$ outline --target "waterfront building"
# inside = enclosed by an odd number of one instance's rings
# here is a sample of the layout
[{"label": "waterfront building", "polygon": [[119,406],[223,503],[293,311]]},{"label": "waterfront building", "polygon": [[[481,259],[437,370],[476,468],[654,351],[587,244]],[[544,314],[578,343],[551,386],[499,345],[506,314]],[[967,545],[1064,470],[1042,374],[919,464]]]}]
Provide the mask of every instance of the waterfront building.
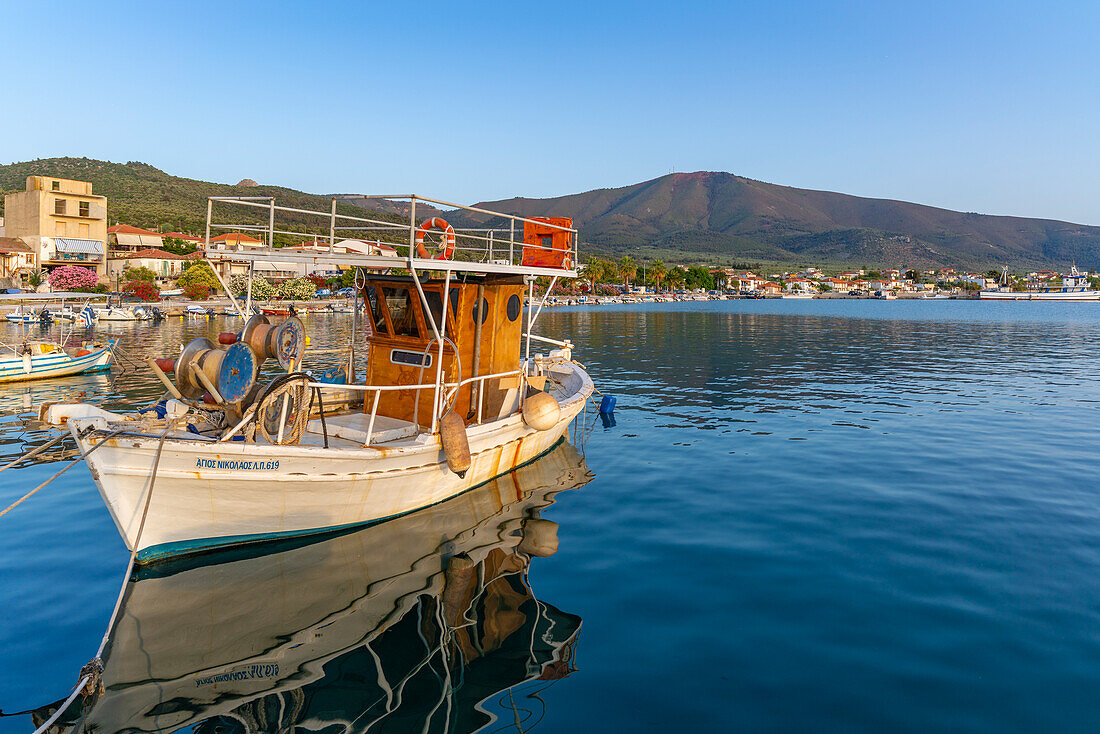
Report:
[{"label": "waterfront building", "polygon": [[150,248],[158,249],[163,247],[163,236],[156,232],[125,224],[117,224],[108,228],[107,232],[108,238],[108,250],[111,258],[119,257]]},{"label": "waterfront building", "polygon": [[816,283],[808,278],[798,277],[791,277],[786,280],[786,288],[788,292],[797,293],[805,293],[812,294],[817,292]]},{"label": "waterfront building", "polygon": [[[212,237],[209,242],[203,241],[202,245],[204,254],[210,265],[224,278],[240,275],[247,275],[249,271],[248,262],[235,258],[234,253],[264,248],[263,242],[246,234],[234,232]],[[268,273],[264,273],[265,277],[269,277]]]},{"label": "waterfront building", "polygon": [[191,255],[183,256],[154,248],[148,248],[134,252],[128,252],[113,256],[108,262],[108,273],[113,283],[115,280],[126,281],[126,271],[141,267],[145,267],[153,271],[159,284],[179,277],[183,270],[195,260],[203,256],[197,252]]},{"label": "waterfront building", "polygon": [[79,265],[91,268],[102,278],[106,272],[107,212],[107,197],[94,195],[91,182],[33,175],[26,178],[26,190],[5,195],[5,236],[17,238],[32,249],[39,267],[48,270],[65,265]]},{"label": "waterfront building", "polygon": [[7,278],[18,278],[24,273],[36,269],[37,265],[36,255],[33,249],[19,238],[15,238],[0,236],[0,277]]},{"label": "waterfront building", "polygon": [[169,232],[162,235],[165,240],[170,239],[180,240],[186,244],[194,247],[198,250],[203,250],[205,242],[204,238],[180,232]]}]

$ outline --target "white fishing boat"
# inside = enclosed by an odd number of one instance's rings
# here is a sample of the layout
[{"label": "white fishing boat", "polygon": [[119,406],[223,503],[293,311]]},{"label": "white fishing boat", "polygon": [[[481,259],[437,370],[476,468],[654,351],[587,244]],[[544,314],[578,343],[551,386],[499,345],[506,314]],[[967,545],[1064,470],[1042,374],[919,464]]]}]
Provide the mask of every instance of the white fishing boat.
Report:
[{"label": "white fishing boat", "polygon": [[[134,574],[99,677],[103,693],[74,703],[51,731],[111,732],[206,731],[212,721],[266,721],[266,726],[241,731],[436,731],[449,719],[459,732],[480,729],[494,720],[489,699],[507,688],[520,698],[523,685],[560,679],[570,674],[581,620],[536,598],[526,573],[534,558],[550,556],[558,549],[557,524],[540,516],[560,492],[586,485],[592,477],[574,448],[565,444],[543,458],[457,498],[379,526],[315,542],[277,546],[264,554],[217,554]],[[56,705],[32,712],[37,726]]]},{"label": "white fishing boat", "polygon": [[793,292],[781,294],[783,299],[813,299],[813,294],[804,292]]},{"label": "white fishing boat", "polygon": [[1012,291],[1007,284],[1007,268],[1004,272],[1004,283],[998,289],[984,290],[980,291],[980,300],[1026,301],[1100,301],[1100,291],[1091,287],[1088,280],[1089,275],[1088,271],[1080,272],[1074,265],[1071,269],[1070,273],[1062,276],[1062,286],[1058,288],[1054,287],[1042,289],[1019,291]]},{"label": "white fishing boat", "polygon": [[114,342],[110,342],[106,345],[88,345],[77,348],[66,348],[57,342],[41,340],[29,340],[17,345],[0,345],[0,383],[41,379],[109,370],[112,361]]},{"label": "white fishing boat", "polygon": [[151,310],[142,306],[126,306],[108,303],[106,306],[98,307],[92,307],[92,311],[97,321],[143,321],[152,319],[153,315]]},{"label": "white fishing boat", "polygon": [[[44,406],[41,415],[49,424],[67,427],[78,442],[119,532],[140,563],[227,546],[333,531],[390,519],[445,500],[533,460],[559,443],[594,391],[590,377],[572,358],[572,343],[537,336],[531,332],[547,296],[561,277],[576,277],[576,232],[565,218],[520,218],[418,197],[359,197],[405,199],[409,224],[329,212],[313,212],[336,228],[372,227],[407,236],[406,276],[373,275],[395,267],[391,256],[256,249],[235,254],[241,259],[301,262],[316,269],[332,263],[361,269],[368,351],[362,382],[357,380],[354,341],[347,348],[348,385],[319,382],[303,371],[305,335],[301,321],[291,316],[276,322],[263,314],[249,319],[241,334],[191,341],[177,358],[151,365],[169,390],[156,413],[120,414],[77,402]],[[496,231],[456,229],[437,216],[418,225],[415,215],[418,200],[504,222]],[[245,197],[213,197],[211,203],[263,208],[267,212],[303,213]],[[265,386],[257,385],[258,363],[273,358],[286,373]],[[551,279],[542,301],[523,314],[522,296],[534,299],[534,282],[539,275]],[[532,342],[553,346],[546,355],[532,352]],[[174,385],[160,370],[174,371]],[[248,298],[241,315],[252,310]]]},{"label": "white fishing boat", "polygon": [[10,323],[25,324],[38,323],[44,320],[48,320],[49,316],[42,316],[45,309],[39,308],[30,308],[21,303],[16,310],[5,315],[5,319]]}]

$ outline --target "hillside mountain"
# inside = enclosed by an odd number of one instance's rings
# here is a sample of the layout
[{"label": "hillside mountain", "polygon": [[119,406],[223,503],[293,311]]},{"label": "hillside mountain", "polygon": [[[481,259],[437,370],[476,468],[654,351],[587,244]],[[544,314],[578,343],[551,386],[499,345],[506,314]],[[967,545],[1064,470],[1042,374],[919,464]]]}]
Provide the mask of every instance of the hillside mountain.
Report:
[{"label": "hillside mountain", "polygon": [[[572,216],[581,232],[584,253],[649,255],[673,261],[707,260],[720,261],[755,259],[792,263],[932,267],[950,266],[985,269],[1001,265],[1023,268],[1077,265],[1100,270],[1100,228],[1048,220],[963,213],[905,202],[786,187],[719,172],[675,173],[629,186],[544,199],[519,198],[479,203],[480,207],[526,216]],[[96,193],[108,196],[108,220],[152,229],[202,232],[205,226],[206,196],[274,196],[282,206],[328,211],[330,198],[244,179],[235,185],[179,178],[142,162],[114,163],[84,158],[51,158],[0,166],[0,193],[23,190],[27,175],[48,175],[90,181]],[[405,221],[407,203],[358,202],[388,221]],[[491,221],[485,216],[461,216],[456,212],[444,212],[419,204],[418,216],[441,214],[457,225],[482,226]],[[303,216],[282,220],[298,231],[327,234],[328,221]],[[259,210],[235,221],[267,225],[267,213]],[[341,201],[339,212],[362,215],[363,208]]]},{"label": "hillside mountain", "polygon": [[[2,215],[2,194],[25,190],[26,177],[30,175],[46,175],[92,182],[94,194],[108,197],[108,217],[110,225],[120,222],[159,231],[180,231],[201,234],[205,231],[207,196],[274,196],[279,205],[327,212],[331,206],[329,197],[309,194],[283,187],[260,185],[248,178],[235,185],[201,181],[173,176],[147,164],[138,162],[115,163],[83,158],[51,158],[0,166],[0,215]],[[294,231],[328,234],[328,220],[304,216],[296,217],[280,214],[280,223],[295,223]],[[233,224],[267,224],[267,211],[242,208],[234,212]],[[363,210],[351,204],[339,203],[338,212],[362,216]]]},{"label": "hillside mountain", "polygon": [[[852,264],[987,267],[1000,264],[1023,267],[1077,264],[1095,269],[1100,263],[1100,228],[1050,220],[965,213],[911,203],[780,186],[719,172],[674,173],[634,185],[545,199],[517,198],[478,204],[485,208],[526,216],[573,216],[583,241],[616,255],[644,246],[681,255],[726,256],[797,262],[847,262]],[[484,224],[486,217],[469,219]]]}]

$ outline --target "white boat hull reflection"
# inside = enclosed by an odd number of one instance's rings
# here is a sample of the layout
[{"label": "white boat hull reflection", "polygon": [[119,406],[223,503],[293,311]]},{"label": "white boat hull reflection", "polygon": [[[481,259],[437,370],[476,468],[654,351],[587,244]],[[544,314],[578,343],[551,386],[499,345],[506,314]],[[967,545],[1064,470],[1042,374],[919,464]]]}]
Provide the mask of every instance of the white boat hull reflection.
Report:
[{"label": "white boat hull reflection", "polygon": [[[496,693],[533,681],[551,681],[569,674],[580,620],[534,598],[525,576],[532,555],[551,555],[557,548],[556,525],[538,516],[560,491],[585,485],[592,477],[572,445],[564,444],[540,460],[445,503],[369,528],[261,556],[241,557],[241,548],[202,558],[207,565],[186,567],[187,559],[146,569],[131,584],[105,656],[104,694],[83,711],[77,703],[65,715],[71,732],[159,732],[194,725],[194,731],[365,731],[373,725],[419,731],[476,731],[498,718]],[[435,687],[425,698],[423,685]]]}]

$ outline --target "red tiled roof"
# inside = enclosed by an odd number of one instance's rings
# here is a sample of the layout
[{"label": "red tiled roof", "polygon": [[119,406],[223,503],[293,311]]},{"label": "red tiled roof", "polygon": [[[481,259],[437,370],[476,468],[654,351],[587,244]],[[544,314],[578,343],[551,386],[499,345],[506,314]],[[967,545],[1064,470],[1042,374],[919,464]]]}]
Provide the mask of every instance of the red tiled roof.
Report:
[{"label": "red tiled roof", "polygon": [[178,232],[169,232],[162,235],[164,237],[170,237],[196,243],[200,243],[204,242],[204,238]]},{"label": "red tiled roof", "polygon": [[142,258],[149,259],[182,260],[188,258],[186,257],[155,248],[146,248],[135,252],[119,256],[114,259],[140,259]]},{"label": "red tiled roof", "polygon": [[107,229],[108,233],[117,234],[129,234],[162,237],[160,233],[154,232],[129,225],[123,224],[118,224]]},{"label": "red tiled roof", "polygon": [[248,235],[240,233],[228,233],[211,238],[211,242],[240,242],[262,244],[260,240],[253,238]]},{"label": "red tiled roof", "polygon": [[0,252],[11,253],[34,253],[33,249],[27,245],[19,238],[0,237]]}]

